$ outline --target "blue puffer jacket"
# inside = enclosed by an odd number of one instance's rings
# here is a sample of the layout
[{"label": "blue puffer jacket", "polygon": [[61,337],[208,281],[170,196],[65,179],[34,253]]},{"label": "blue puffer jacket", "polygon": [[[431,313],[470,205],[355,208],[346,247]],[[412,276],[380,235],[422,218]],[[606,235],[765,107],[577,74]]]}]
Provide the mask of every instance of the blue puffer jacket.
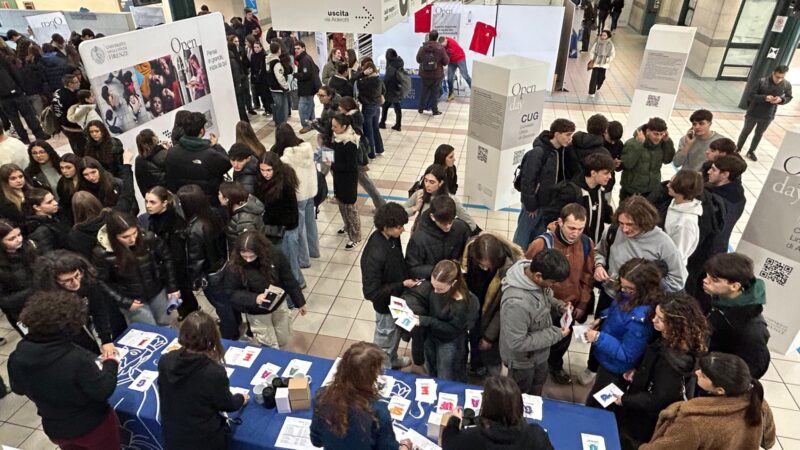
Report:
[{"label": "blue puffer jacket", "polygon": [[600,317],[605,319],[601,327],[599,338],[594,345],[595,355],[599,363],[608,371],[615,374],[622,374],[636,366],[645,352],[650,342],[654,339],[656,334],[650,317],[654,308],[650,306],[639,306],[627,312],[621,310],[619,300],[614,300],[609,308],[600,313]]},{"label": "blue puffer jacket", "polygon": [[59,56],[57,51],[45,53],[39,63],[43,66],[49,89],[48,95],[53,94],[51,93],[63,86],[63,76],[65,75],[67,64],[66,59]]}]

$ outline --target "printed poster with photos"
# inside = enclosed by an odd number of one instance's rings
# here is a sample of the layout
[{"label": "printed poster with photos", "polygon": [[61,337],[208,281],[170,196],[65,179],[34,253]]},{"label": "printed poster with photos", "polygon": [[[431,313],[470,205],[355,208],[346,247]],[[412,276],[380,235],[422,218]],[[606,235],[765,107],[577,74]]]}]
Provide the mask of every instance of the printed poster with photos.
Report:
[{"label": "printed poster with photos", "polygon": [[228,147],[234,142],[234,131],[238,116],[222,16],[218,12],[158,26],[93,40],[79,48],[101,117],[112,134],[123,142],[125,148],[135,151],[137,134],[144,129],[152,129],[162,141],[170,141],[175,114],[181,109],[205,114],[207,119],[206,134],[215,133],[223,146]]}]

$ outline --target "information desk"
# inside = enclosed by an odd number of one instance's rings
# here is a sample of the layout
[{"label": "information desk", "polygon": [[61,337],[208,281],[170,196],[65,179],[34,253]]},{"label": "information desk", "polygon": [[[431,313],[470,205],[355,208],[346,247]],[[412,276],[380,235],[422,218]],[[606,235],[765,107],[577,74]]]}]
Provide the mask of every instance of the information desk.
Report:
[{"label": "information desk", "polygon": [[[411,81],[411,88],[406,96],[401,99],[401,109],[407,109],[418,110],[419,106],[420,98],[422,91],[422,82],[420,76],[417,74],[409,74]],[[445,102],[447,99],[448,86],[447,86],[446,77],[442,82],[441,95],[439,99],[440,102]],[[430,111],[432,105],[428,105],[425,111]],[[385,75],[381,74],[381,78]],[[392,121],[391,117],[388,121]]]},{"label": "information desk", "polygon": [[[157,371],[158,357],[177,335],[176,330],[135,323],[118,341],[135,329],[159,334],[143,350],[116,344],[129,351],[121,361],[117,389],[109,401],[118,414],[122,430],[123,448],[142,450],[163,450],[160,427],[159,408],[160,404],[156,380],[144,393],[130,389],[130,385],[144,370]],[[308,373],[312,378],[312,398],[333,365],[332,360],[267,348],[263,348],[250,368],[235,366],[230,378],[232,387],[251,389],[250,401],[240,414],[233,413],[232,417],[241,417],[241,424],[235,427],[229,446],[230,450],[245,449],[273,449],[286,415],[267,409],[253,401],[251,381],[262,365],[268,362],[280,366],[282,373],[292,359],[299,359],[313,363]],[[610,412],[573,404],[545,399],[543,405],[543,420],[541,424],[547,431],[555,449],[582,449],[581,433],[603,436],[607,450],[619,450],[620,446],[615,418]],[[397,379],[391,393],[413,400],[403,422],[395,425],[402,429],[413,428],[423,436],[427,434],[427,422],[430,411],[435,405],[414,402],[416,375],[395,371],[387,372]],[[481,389],[479,387],[453,382],[437,380],[439,392],[458,394],[459,405],[463,406],[465,389]],[[296,417],[311,419],[311,410],[289,414]],[[244,342],[224,341],[225,348],[245,346]]]}]

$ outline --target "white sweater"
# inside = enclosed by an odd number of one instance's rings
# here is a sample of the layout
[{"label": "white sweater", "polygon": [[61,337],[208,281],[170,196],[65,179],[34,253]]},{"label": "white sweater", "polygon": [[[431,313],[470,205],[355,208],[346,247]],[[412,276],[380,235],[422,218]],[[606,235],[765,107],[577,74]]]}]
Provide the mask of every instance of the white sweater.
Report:
[{"label": "white sweater", "polygon": [[686,268],[689,256],[693,253],[697,246],[699,241],[699,217],[703,214],[702,202],[696,199],[689,202],[681,204],[676,204],[674,200],[671,202],[666,215],[664,230],[674,242],[685,269]]},{"label": "white sweater", "polygon": [[295,147],[287,147],[281,159],[285,163],[292,167],[295,171],[299,180],[299,185],[297,191],[297,197],[298,201],[306,200],[315,197],[317,193],[317,173],[316,166],[314,162],[314,151],[310,143],[305,142]]}]

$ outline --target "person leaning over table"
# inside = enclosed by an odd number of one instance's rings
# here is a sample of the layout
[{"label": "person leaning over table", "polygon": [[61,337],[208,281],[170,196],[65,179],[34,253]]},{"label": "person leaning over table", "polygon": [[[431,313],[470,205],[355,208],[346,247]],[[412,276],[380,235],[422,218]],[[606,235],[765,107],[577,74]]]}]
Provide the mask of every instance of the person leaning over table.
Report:
[{"label": "person leaning over table", "polygon": [[225,450],[227,446],[224,428],[226,420],[219,412],[236,412],[248,402],[249,394],[231,394],[227,373],[223,365],[225,352],[215,320],[204,311],[196,311],[187,315],[181,324],[178,341],[182,348],[162,355],[158,362],[158,388],[161,401],[161,424],[166,450]]},{"label": "person leaning over table", "polygon": [[480,415],[477,419],[477,426],[461,430],[461,423],[463,416],[463,409],[459,406],[450,418],[442,434],[442,450],[477,450],[492,449],[515,450],[552,450],[553,446],[546,432],[540,425],[527,422],[523,414],[522,395],[517,384],[509,377],[491,376],[485,380]]},{"label": "person leaning over table", "polygon": [[393,427],[393,422],[386,403],[382,401],[378,392],[377,381],[382,372],[384,357],[384,352],[373,343],[359,342],[350,347],[343,355],[332,381],[328,386],[319,389],[313,402],[314,407],[310,431],[310,440],[313,445],[328,450],[413,450],[412,443],[407,439],[398,444]]}]

